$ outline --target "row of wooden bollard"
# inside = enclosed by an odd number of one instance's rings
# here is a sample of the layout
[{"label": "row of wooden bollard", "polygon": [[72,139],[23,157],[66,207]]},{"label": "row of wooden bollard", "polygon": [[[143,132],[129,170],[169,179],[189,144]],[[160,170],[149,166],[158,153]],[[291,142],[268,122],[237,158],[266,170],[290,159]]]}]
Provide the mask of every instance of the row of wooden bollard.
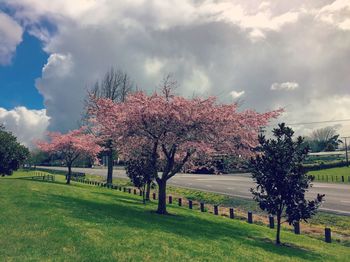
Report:
[{"label": "row of wooden bollard", "polygon": [[[84,179],[78,179],[75,181],[104,187],[107,187],[113,189],[119,189],[119,191],[127,192],[131,195],[131,188],[128,188],[115,185],[109,185],[106,183],[86,180]],[[325,242],[330,243],[332,242],[331,237],[331,229],[329,228],[325,228]],[[269,215],[269,228],[273,229],[275,226],[274,216],[273,215]],[[294,228],[294,233],[296,234],[300,234],[300,224],[301,223],[297,222],[293,224]],[[253,223],[253,215],[252,211],[248,211],[247,216],[247,222],[251,224]],[[229,208],[229,216],[230,220],[235,218],[234,208]],[[214,215],[219,215],[219,207],[218,205],[214,205]],[[204,202],[200,202],[200,210],[201,212],[205,212],[205,204]],[[193,209],[193,202],[192,200],[188,200],[188,207],[189,209]],[[183,206],[183,200],[182,198],[178,198],[178,206]],[[172,196],[168,196],[168,202],[169,204],[173,204],[173,198]],[[152,195],[153,200],[157,199],[156,194],[154,191]],[[133,191],[134,195],[137,195],[137,191],[134,187]],[[139,190],[139,196],[142,196],[142,192],[143,191]]]},{"label": "row of wooden bollard", "polygon": [[[331,243],[331,229],[329,228],[325,228],[325,242],[330,243]],[[274,217],[273,215],[269,215],[269,228],[274,229],[275,225]],[[298,222],[294,223],[294,233],[296,234],[300,234],[300,224],[301,223]],[[248,223],[252,224],[253,222],[253,215],[252,211],[248,211],[247,220]],[[234,214],[234,208],[229,208],[229,215],[230,219],[234,219],[235,215]],[[200,210],[201,212],[205,212],[205,206],[204,202],[200,202]],[[219,215],[219,211],[218,210],[219,206],[218,205],[214,205],[214,215]],[[193,209],[193,202],[192,200],[188,200],[188,205],[189,209]],[[173,203],[173,199],[171,195],[168,198],[169,205]],[[178,205],[182,207],[182,198],[178,198]],[[156,193],[153,193],[153,198],[155,201],[156,197]]]},{"label": "row of wooden bollard", "polygon": [[[320,181],[327,181],[338,182],[338,176],[332,176],[328,177],[328,175],[317,175],[317,179]],[[345,176],[340,176],[340,178],[341,182],[345,183]],[[348,182],[350,182],[350,175],[348,178]]]}]

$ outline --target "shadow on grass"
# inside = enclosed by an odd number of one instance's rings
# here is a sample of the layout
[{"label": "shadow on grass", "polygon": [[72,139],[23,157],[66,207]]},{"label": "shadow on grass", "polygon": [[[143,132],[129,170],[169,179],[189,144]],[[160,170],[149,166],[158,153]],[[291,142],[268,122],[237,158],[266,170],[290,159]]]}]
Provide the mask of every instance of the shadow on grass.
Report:
[{"label": "shadow on grass", "polygon": [[[101,194],[101,198],[97,197],[95,201],[70,196],[56,195],[50,192],[46,197],[52,207],[56,206],[61,208],[63,203],[66,203],[71,211],[71,215],[78,219],[85,220],[86,222],[101,223],[106,223],[107,218],[109,222],[115,220],[116,224],[131,228],[144,229],[150,231],[161,231],[196,240],[200,240],[209,243],[214,239],[230,238],[239,243],[257,247],[281,256],[312,260],[316,260],[320,258],[319,254],[313,252],[294,245],[286,246],[275,246],[272,241],[264,236],[264,232],[260,232],[259,229],[251,227],[247,229],[248,225],[243,225],[240,223],[221,223],[213,220],[203,219],[196,216],[183,214],[182,210],[171,216],[162,216],[152,212],[149,206],[145,207],[142,203],[127,195],[123,196],[103,192],[91,192]],[[113,226],[113,222],[110,222],[109,226]],[[88,211],[89,217],[85,216]],[[105,201],[110,203],[102,203]],[[177,208],[173,205],[172,208]]]}]

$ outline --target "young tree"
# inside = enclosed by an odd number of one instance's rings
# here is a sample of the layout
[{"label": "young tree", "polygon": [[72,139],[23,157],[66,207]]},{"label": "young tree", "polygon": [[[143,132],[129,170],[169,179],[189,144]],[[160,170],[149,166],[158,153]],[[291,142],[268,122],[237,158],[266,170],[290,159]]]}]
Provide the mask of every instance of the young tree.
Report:
[{"label": "young tree", "polygon": [[37,144],[38,148],[44,152],[57,156],[63,160],[68,168],[67,180],[67,184],[70,184],[71,176],[71,170],[73,163],[80,157],[89,156],[96,159],[96,155],[103,149],[98,145],[98,141],[94,135],[84,133],[84,128],[79,129],[71,131],[66,134],[56,133],[49,133],[50,142],[38,141]]},{"label": "young tree", "polygon": [[264,135],[259,136],[259,140],[260,146],[256,148],[261,153],[251,160],[252,172],[252,176],[257,185],[255,189],[251,189],[255,199],[259,204],[260,208],[277,217],[277,225],[276,244],[280,244],[280,235],[281,221],[282,217],[286,217],[286,220],[290,225],[301,220],[307,221],[307,219],[314,215],[321,203],[324,195],[318,195],[316,199],[308,202],[305,198],[305,193],[311,185],[312,177],[307,175],[302,165],[303,161],[307,155],[309,150],[305,144],[302,137],[298,137],[296,141],[293,141],[293,130],[281,123],[273,132],[275,139],[266,139]]},{"label": "young tree", "polygon": [[3,126],[0,125],[0,174],[3,176],[8,175],[12,175],[12,172],[18,169],[24,162],[29,156],[29,150],[24,146],[17,142],[17,138],[9,132],[6,131]]},{"label": "young tree", "polygon": [[144,196],[144,200],[149,201],[150,199],[150,194],[151,186],[157,175],[157,170],[156,163],[152,162],[152,153],[151,148],[147,145],[141,145],[141,147],[136,149],[134,152],[129,151],[127,155],[126,164],[126,172],[128,176],[131,180],[135,186],[143,189]]},{"label": "young tree", "polygon": [[[127,175],[130,179],[132,183],[142,191],[143,199],[143,203],[145,203],[147,199],[148,201],[149,199],[149,192],[150,186],[155,177],[154,174],[154,169],[147,158],[145,157],[139,157],[137,158],[129,159],[126,164],[126,173]],[[148,193],[148,198],[147,196]]]},{"label": "young tree", "polygon": [[[133,84],[128,74],[120,70],[115,70],[112,66],[100,82],[96,82],[95,86],[90,90],[88,91],[88,95],[85,101],[85,107],[86,109],[83,117],[83,121],[89,118],[89,108],[96,107],[95,101],[100,98],[109,99],[114,102],[117,103],[125,101],[126,97],[133,89]],[[107,136],[103,134],[95,134],[96,136],[103,137],[102,143],[105,149],[105,153],[107,156],[107,183],[112,185],[113,175],[113,167],[114,157],[116,154],[115,145],[112,139]]]},{"label": "young tree", "polygon": [[271,117],[276,117],[281,111],[274,111],[260,114],[250,110],[239,112],[236,104],[223,105],[217,103],[215,98],[202,99],[198,98],[188,99],[162,92],[166,95],[155,93],[149,97],[141,91],[128,96],[125,102],[117,104],[105,99],[100,99],[96,102],[97,106],[91,110],[92,122],[96,124],[96,128],[103,133],[108,133],[118,145],[122,154],[125,158],[133,152],[140,150],[146,145],[150,151],[150,162],[154,168],[162,167],[162,175],[157,175],[155,179],[158,185],[159,193],[157,213],[166,215],[166,186],[169,179],[174,176],[186,165],[187,169],[193,167],[199,157],[212,158],[215,154],[240,155],[245,158],[253,154],[252,150],[257,144],[257,138],[259,127],[266,125]]}]

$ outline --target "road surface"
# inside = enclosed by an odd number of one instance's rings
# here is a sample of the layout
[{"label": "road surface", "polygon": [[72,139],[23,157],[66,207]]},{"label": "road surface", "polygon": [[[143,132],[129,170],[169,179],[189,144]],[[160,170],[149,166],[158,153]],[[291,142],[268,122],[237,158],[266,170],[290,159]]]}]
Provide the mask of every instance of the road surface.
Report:
[{"label": "road surface", "polygon": [[[169,180],[168,184],[188,188],[197,189],[205,191],[217,193],[249,199],[252,199],[252,195],[249,190],[250,188],[254,187],[254,183],[249,175],[245,174],[225,175],[184,174],[180,173]],[[322,206],[321,210],[333,212],[346,215],[350,215],[350,184],[346,184],[324,183],[314,182],[313,186],[307,194],[307,198],[315,198],[318,193],[325,194],[325,201]],[[72,170],[76,172],[82,172],[94,175],[106,176],[108,170],[98,168],[94,169],[90,168],[73,168]],[[114,177],[126,178],[125,170],[119,168],[114,170]],[[60,170],[68,170],[64,167],[40,167],[44,168]]]}]

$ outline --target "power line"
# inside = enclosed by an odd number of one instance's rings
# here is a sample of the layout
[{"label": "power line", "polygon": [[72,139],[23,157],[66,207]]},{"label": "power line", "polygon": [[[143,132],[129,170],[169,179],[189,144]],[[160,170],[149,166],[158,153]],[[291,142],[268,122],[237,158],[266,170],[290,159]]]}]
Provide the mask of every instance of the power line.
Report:
[{"label": "power line", "polygon": [[350,119],[341,119],[339,120],[333,120],[319,121],[311,122],[297,123],[285,124],[287,125],[291,125],[289,126],[296,125],[303,125],[316,124],[327,123],[342,122],[349,122],[350,120]]}]

